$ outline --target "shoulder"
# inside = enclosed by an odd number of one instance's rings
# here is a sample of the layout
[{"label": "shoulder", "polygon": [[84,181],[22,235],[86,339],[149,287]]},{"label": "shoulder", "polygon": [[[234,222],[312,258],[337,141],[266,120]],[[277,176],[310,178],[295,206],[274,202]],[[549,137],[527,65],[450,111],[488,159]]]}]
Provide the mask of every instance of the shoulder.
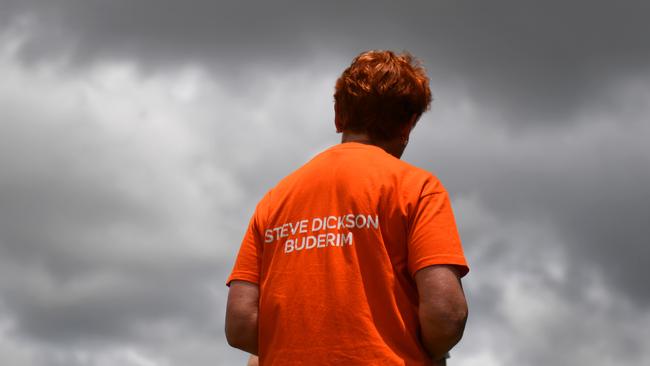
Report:
[{"label": "shoulder", "polygon": [[405,185],[410,189],[417,189],[423,195],[446,192],[444,187],[441,182],[435,174],[429,171],[399,159],[394,159],[397,160],[396,166]]}]

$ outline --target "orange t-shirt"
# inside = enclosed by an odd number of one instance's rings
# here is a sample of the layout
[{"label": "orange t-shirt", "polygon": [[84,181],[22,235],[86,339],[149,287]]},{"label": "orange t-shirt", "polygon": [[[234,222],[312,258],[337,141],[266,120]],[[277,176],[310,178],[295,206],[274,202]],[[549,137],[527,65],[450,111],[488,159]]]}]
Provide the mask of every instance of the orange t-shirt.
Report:
[{"label": "orange t-shirt", "polygon": [[227,281],[244,280],[258,284],[260,288],[259,317],[259,353],[261,365],[427,365],[431,362],[419,340],[418,294],[413,274],[421,268],[436,264],[457,264],[464,276],[468,271],[447,192],[439,181],[431,174],[393,157],[377,146],[355,143],[342,143],[326,150],[285,178],[259,202],[243,240],[233,271]]}]

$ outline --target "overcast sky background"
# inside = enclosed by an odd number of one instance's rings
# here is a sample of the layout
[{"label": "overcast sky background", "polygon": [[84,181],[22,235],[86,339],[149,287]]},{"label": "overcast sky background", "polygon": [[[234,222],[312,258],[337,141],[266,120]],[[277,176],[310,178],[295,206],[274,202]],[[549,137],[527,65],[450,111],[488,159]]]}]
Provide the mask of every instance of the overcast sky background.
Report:
[{"label": "overcast sky background", "polygon": [[225,283],[250,214],[265,191],[316,153],[339,141],[333,125],[333,89],[336,78],[359,52],[369,49],[408,50],[421,59],[429,74],[435,101],[414,130],[404,160],[434,172],[449,189],[471,271],[463,281],[471,310],[464,338],[452,353],[452,365],[650,365],[650,69],[650,5],[644,1],[442,1],[420,2],[372,1],[310,2],[264,1],[0,0],[0,363],[11,366],[90,365],[160,366],[169,365],[243,365],[247,356],[227,346],[223,333]]}]

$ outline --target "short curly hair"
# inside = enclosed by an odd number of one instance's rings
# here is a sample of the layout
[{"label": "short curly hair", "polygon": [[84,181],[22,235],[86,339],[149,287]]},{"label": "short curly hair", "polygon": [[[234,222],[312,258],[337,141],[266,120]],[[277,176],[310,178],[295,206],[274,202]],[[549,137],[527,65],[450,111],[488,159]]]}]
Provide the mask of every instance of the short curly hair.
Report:
[{"label": "short curly hair", "polygon": [[387,141],[399,135],[400,131],[411,119],[415,115],[417,120],[429,107],[432,99],[428,78],[423,67],[408,51],[398,55],[391,51],[373,50],[359,54],[337,80],[334,95],[336,120],[339,130],[368,134],[371,139],[382,141]]}]

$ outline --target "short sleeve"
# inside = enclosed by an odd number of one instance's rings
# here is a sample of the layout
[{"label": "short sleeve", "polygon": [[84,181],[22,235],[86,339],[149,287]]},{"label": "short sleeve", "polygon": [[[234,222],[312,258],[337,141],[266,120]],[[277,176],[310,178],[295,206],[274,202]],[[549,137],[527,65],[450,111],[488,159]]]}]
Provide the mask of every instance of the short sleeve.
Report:
[{"label": "short sleeve", "polygon": [[257,210],[252,217],[249,224],[243,239],[232,271],[226,282],[226,286],[230,286],[231,281],[236,280],[242,280],[254,283],[259,284],[262,253],[262,244],[257,217]]},{"label": "short sleeve", "polygon": [[427,182],[422,190],[413,215],[412,214],[408,240],[408,269],[412,276],[419,270],[425,267],[437,264],[446,264],[455,265],[460,269],[461,277],[467,274],[469,270],[464,254],[454,217],[448,193],[439,181],[434,179]]}]

